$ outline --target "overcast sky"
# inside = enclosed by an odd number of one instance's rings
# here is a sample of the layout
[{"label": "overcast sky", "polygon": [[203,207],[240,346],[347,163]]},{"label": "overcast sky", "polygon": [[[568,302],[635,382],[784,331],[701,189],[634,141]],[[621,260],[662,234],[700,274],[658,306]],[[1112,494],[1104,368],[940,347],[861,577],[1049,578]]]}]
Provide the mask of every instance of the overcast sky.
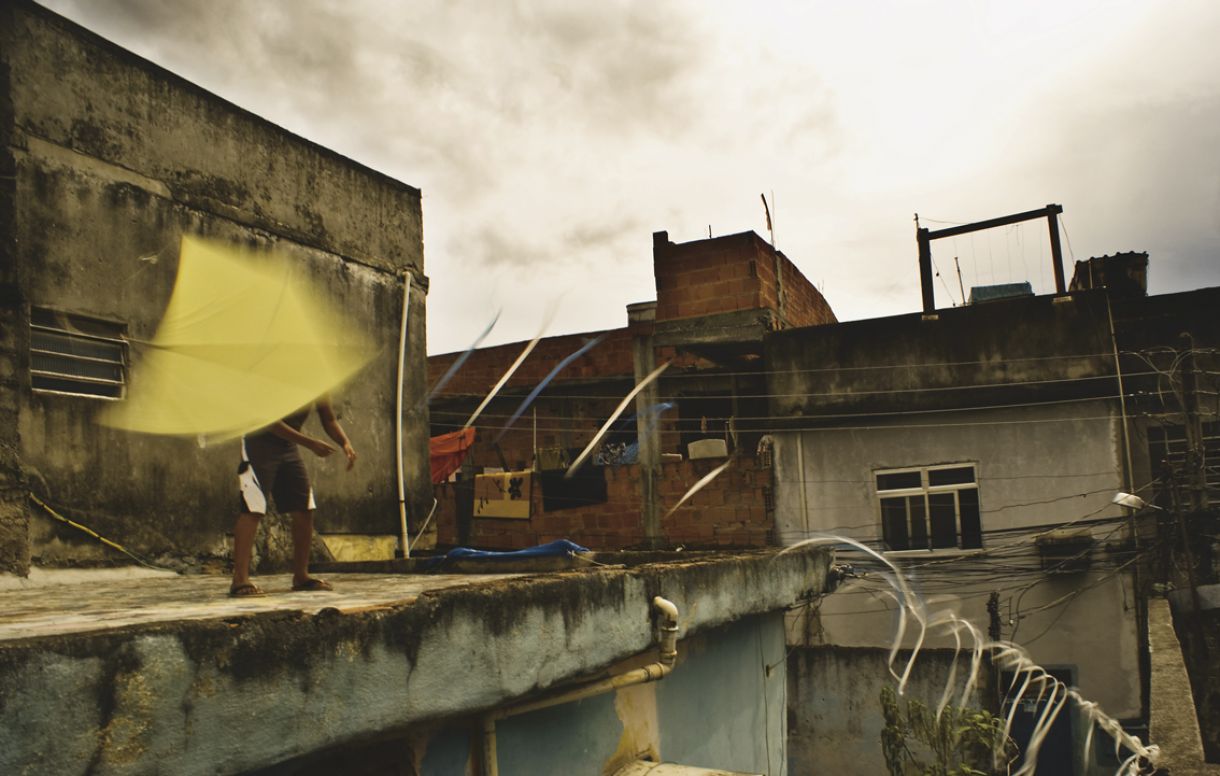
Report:
[{"label": "overcast sky", "polygon": [[[553,303],[559,307],[548,334],[625,326],[625,305],[654,298],[650,234],[663,229],[677,242],[753,229],[766,236],[760,193],[774,194],[776,243],[824,293],[840,320],[910,312],[921,307],[912,214],[933,228],[1061,203],[1071,252],[1077,259],[1132,249],[1150,253],[1150,291],[1161,293],[1220,283],[1220,3],[1068,0],[997,2],[576,2],[321,0],[43,0],[50,8],[277,124],[422,189],[430,353],[464,349],[501,307],[504,312],[488,344],[531,338]],[[935,243],[938,306],[960,302],[952,261],[958,255],[966,286],[1030,279],[1038,293],[1053,291],[1044,221]]]}]

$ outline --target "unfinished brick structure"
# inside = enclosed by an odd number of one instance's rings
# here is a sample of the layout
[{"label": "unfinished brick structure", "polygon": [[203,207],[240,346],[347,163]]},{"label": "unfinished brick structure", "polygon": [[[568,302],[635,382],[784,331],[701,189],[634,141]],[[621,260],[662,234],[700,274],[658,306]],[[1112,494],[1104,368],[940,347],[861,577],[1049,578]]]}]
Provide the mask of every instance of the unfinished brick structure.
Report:
[{"label": "unfinished brick structure", "polygon": [[[556,538],[569,538],[598,549],[664,544],[693,546],[757,546],[769,543],[770,521],[762,491],[770,486],[770,470],[758,466],[753,456],[760,437],[755,419],[767,414],[761,336],[777,329],[837,322],[827,302],[790,261],[753,232],[676,244],[662,231],[652,237],[656,289],[655,320],[648,304],[631,306],[646,313],[622,329],[549,337],[541,342],[477,420],[478,438],[457,482],[437,489],[438,542],[501,549],[519,548]],[[681,510],[659,524],[663,537],[647,536],[640,510],[650,497],[644,481],[647,468],[633,461],[605,466],[605,501],[547,512],[536,481],[529,521],[474,517],[472,477],[483,470],[523,470],[554,465],[555,456],[584,446],[634,384],[640,348],[649,349],[654,363],[671,363],[657,389],[655,409],[658,446],[665,459],[654,471],[658,486],[652,489],[652,507],[659,518],[697,479],[721,461],[684,461],[689,442],[720,437],[737,460],[725,473]],[[433,435],[459,429],[523,349],[524,342],[476,350],[430,405]],[[507,432],[500,431],[526,395],[562,361],[592,339],[601,341],[565,367]],[[435,384],[461,353],[429,357],[429,383]],[[634,420],[617,423],[609,441],[629,445],[638,438]]]},{"label": "unfinished brick structure", "polygon": [[[753,231],[681,244],[670,243],[666,232],[654,233],[654,271],[657,293],[657,322],[741,311],[764,310],[776,314],[773,328],[801,327],[836,322],[833,313],[821,294],[782,252],[777,252]],[[778,289],[783,284],[783,301],[781,305]]]},{"label": "unfinished brick structure", "polygon": [[[581,507],[545,512],[541,488],[536,483],[531,493],[531,518],[527,520],[474,518],[465,541],[460,543],[455,507],[458,488],[451,482],[436,487],[436,497],[445,510],[438,521],[438,542],[442,545],[467,544],[487,549],[508,550],[568,538],[601,550],[635,548],[646,544],[640,513],[640,466],[632,464],[605,467],[607,502]],[[663,534],[670,545],[696,548],[761,546],[773,543],[770,468],[759,466],[752,456],[744,458],[662,520]],[[661,497],[667,512],[693,484],[722,462],[717,460],[671,461],[662,464]]]}]

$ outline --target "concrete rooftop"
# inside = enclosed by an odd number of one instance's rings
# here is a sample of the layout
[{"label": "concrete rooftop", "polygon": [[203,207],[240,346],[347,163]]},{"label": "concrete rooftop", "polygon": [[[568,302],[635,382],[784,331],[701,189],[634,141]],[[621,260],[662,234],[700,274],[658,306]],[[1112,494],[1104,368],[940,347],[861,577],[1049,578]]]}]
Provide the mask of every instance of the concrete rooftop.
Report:
[{"label": "concrete rooftop", "polygon": [[656,642],[652,596],[663,595],[679,606],[681,636],[790,606],[825,591],[830,551],[809,548],[787,553],[772,550],[695,556],[674,553],[673,559],[550,573],[447,574],[329,573],[335,593],[290,593],[288,576],[262,576],[257,582],[272,595],[253,599],[228,599],[226,578],[213,576],[78,580],[72,584],[12,585],[0,592],[0,773],[239,773],[434,721],[459,718],[595,674],[617,661],[651,650]]}]

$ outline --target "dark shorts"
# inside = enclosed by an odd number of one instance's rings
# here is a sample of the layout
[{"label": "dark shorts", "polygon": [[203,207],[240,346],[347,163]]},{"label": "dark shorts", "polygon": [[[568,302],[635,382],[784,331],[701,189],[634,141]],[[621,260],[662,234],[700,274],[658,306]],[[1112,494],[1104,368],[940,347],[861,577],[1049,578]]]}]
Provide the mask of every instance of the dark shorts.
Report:
[{"label": "dark shorts", "polygon": [[273,500],[276,509],[282,513],[310,511],[316,508],[307,472],[296,445],[285,446],[268,442],[261,437],[250,437],[242,440],[242,461],[238,468],[239,494],[239,508],[242,512],[262,515],[267,512],[269,498]]}]

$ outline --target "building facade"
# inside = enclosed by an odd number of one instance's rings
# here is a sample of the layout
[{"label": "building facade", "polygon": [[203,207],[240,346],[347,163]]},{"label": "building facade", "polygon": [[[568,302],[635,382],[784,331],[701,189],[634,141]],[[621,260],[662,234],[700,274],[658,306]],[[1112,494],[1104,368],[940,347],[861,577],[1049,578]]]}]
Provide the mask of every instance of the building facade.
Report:
[{"label": "building facade", "polygon": [[[1147,511],[1136,516],[1112,502],[1117,493],[1131,491],[1151,501],[1166,489],[1155,439],[1180,437],[1181,411],[1168,386],[1167,371],[1148,362],[1179,346],[1177,331],[1194,331],[1197,343],[1214,342],[1215,325],[1205,318],[1220,298],[1215,289],[1147,298],[1142,287],[1094,288],[1078,277],[1072,294],[1009,299],[915,314],[775,333],[767,338],[775,449],[776,527],[785,544],[813,536],[842,536],[873,547],[904,572],[931,612],[951,610],[990,633],[990,639],[1018,642],[1039,663],[1138,732],[1146,720],[1146,656],[1143,600],[1165,541]],[[862,555],[846,552],[857,574],[799,624],[800,661],[845,672],[848,664],[873,660],[894,638],[897,613],[879,574],[889,570]],[[1087,732],[1079,718],[1062,714],[1044,748],[1039,773],[1103,773],[1117,765],[1104,741],[1083,752]],[[809,762],[846,764],[870,757],[883,769],[871,740],[847,745],[853,714],[824,713],[807,740]],[[936,698],[943,681],[943,651],[923,673],[915,672],[915,692]],[[794,707],[819,696],[816,682],[792,687]],[[1041,709],[1027,703],[1017,712],[1017,739]],[[953,637],[930,633],[927,648],[953,649]]]},{"label": "building facade", "polygon": [[7,0],[0,5],[0,205],[3,327],[0,331],[0,569],[24,574],[33,563],[103,562],[116,557],[113,551],[52,520],[27,498],[31,492],[62,514],[144,556],[221,556],[236,506],[233,472],[239,457],[237,443],[202,448],[193,440],[139,436],[99,427],[94,420],[105,403],[122,400],[128,380],[137,379],[143,343],[151,339],[174,282],[180,237],[186,233],[285,254],[382,350],[356,381],[335,396],[337,410],[362,459],[349,477],[336,466],[315,466],[320,531],[397,534],[398,513],[394,486],[396,362],[405,276],[413,277],[408,330],[405,441],[409,512],[422,518],[430,501],[426,409],[422,408],[425,298],[419,192],[253,115],[30,2]]}]

